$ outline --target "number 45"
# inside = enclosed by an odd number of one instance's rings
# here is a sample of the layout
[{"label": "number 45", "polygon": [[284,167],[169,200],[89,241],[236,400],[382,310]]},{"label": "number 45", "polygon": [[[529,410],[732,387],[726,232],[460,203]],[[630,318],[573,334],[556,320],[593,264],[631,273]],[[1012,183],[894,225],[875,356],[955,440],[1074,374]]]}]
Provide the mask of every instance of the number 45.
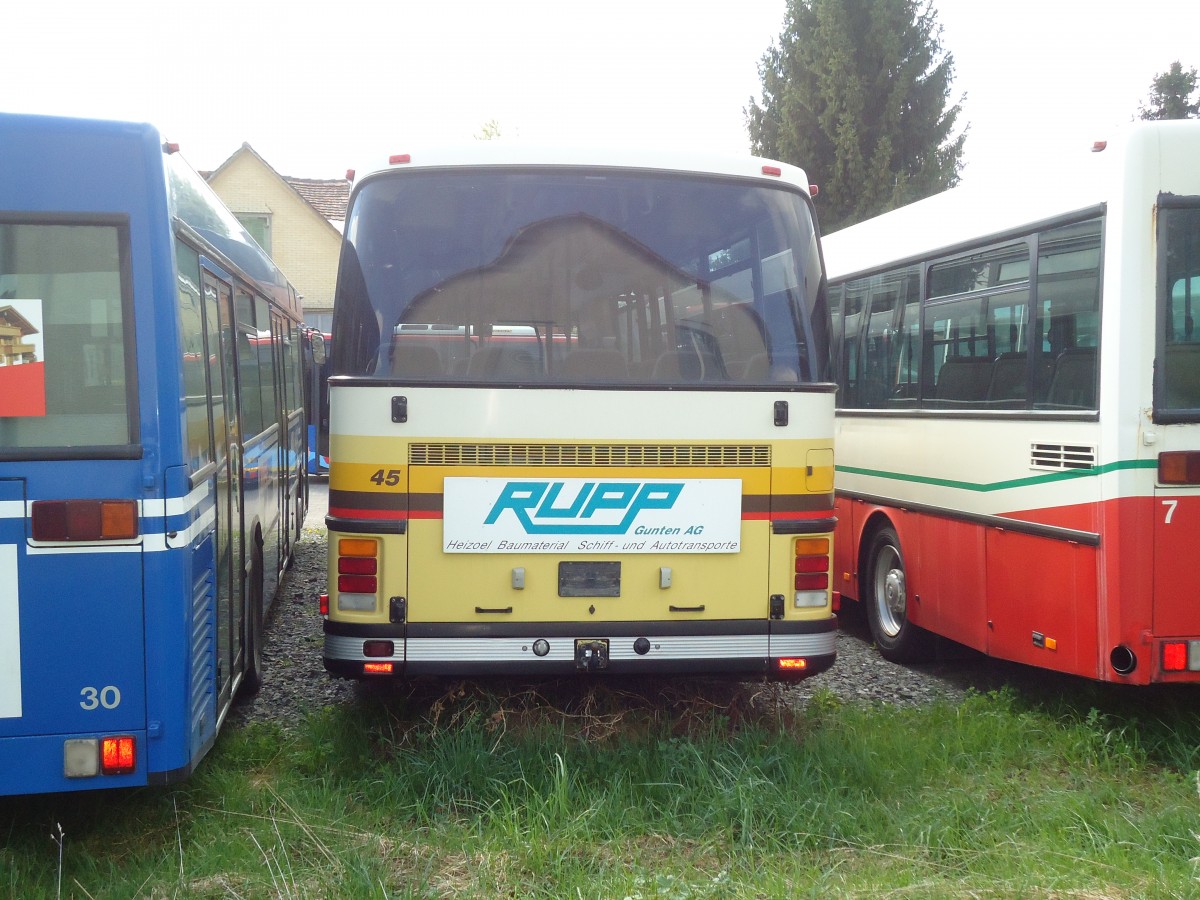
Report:
[{"label": "number 45", "polygon": [[400,482],[401,474],[401,470],[394,469],[385,471],[381,468],[371,476],[369,480],[378,485],[397,486]]}]

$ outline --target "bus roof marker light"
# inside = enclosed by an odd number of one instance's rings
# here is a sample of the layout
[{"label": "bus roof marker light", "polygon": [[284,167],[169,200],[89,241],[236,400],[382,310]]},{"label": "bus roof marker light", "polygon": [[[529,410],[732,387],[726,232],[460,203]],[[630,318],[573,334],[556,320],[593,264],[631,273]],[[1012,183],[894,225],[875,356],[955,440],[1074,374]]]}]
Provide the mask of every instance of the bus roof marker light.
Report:
[{"label": "bus roof marker light", "polygon": [[1105,150],[1107,146],[1107,141],[1095,141],[1092,146],[1091,152],[1101,152]]},{"label": "bus roof marker light", "polygon": [[815,184],[810,184],[809,187],[810,196],[814,198],[817,197],[820,192],[819,185]]},{"label": "bus roof marker light", "polygon": [[389,164],[393,165],[406,164],[411,162],[411,154],[396,154],[389,157]]},{"label": "bus roof marker light", "polygon": [[777,177],[782,176],[782,170],[780,166],[767,165],[763,165],[761,170],[762,174]]}]

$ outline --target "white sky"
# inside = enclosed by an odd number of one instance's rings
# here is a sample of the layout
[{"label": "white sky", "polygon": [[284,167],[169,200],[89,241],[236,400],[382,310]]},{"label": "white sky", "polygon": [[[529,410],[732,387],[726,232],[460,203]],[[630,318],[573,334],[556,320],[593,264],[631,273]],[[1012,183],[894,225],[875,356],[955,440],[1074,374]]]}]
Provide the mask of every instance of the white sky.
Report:
[{"label": "white sky", "polygon": [[[540,142],[595,142],[747,153],[743,110],[760,85],[757,64],[782,29],[786,0],[387,0],[156,0],[0,0],[0,34],[3,38],[0,110],[152,121],[197,169],[214,169],[246,141],[282,175],[332,179],[424,145],[470,141],[490,119],[498,122],[504,136]],[[933,0],[957,72],[951,99],[967,95],[960,121],[970,124],[963,181],[1016,171],[1086,148],[1135,116],[1153,78],[1176,60],[1200,68],[1200,1],[1146,0],[1133,4],[1104,0]]]}]

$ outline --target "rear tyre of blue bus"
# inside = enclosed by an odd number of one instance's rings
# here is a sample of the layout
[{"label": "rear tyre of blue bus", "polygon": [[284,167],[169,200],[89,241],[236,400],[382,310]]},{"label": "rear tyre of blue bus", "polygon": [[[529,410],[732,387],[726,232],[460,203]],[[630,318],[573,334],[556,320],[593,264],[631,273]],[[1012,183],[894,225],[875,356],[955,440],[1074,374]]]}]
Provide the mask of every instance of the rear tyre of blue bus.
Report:
[{"label": "rear tyre of blue bus", "polygon": [[910,600],[906,581],[904,560],[897,534],[890,526],[879,530],[872,539],[868,553],[867,579],[861,595],[865,603],[868,622],[873,639],[883,658],[900,663],[920,661],[929,658],[932,635],[910,621],[908,615]]},{"label": "rear tyre of blue bus", "polygon": [[248,578],[246,604],[247,627],[245,657],[245,670],[242,683],[242,691],[245,696],[252,696],[258,693],[262,686],[264,669],[262,649],[264,640],[263,583],[263,564],[261,548],[256,546]]}]

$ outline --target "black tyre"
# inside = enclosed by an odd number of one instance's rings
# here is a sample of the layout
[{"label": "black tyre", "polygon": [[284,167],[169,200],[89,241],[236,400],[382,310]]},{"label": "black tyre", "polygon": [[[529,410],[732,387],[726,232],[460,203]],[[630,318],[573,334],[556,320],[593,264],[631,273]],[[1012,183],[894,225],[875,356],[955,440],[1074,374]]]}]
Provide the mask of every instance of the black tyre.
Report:
[{"label": "black tyre", "polygon": [[866,580],[863,599],[872,636],[882,656],[893,662],[913,662],[928,658],[931,645],[931,635],[912,623],[908,617],[910,598],[907,587],[903,557],[896,532],[890,527],[885,527],[875,535],[870,545]]},{"label": "black tyre", "polygon": [[256,695],[263,685],[264,668],[262,651],[264,639],[263,604],[263,564],[260,549],[255,553],[249,578],[246,615],[248,632],[245,653],[245,669],[241,690],[248,696]]}]

